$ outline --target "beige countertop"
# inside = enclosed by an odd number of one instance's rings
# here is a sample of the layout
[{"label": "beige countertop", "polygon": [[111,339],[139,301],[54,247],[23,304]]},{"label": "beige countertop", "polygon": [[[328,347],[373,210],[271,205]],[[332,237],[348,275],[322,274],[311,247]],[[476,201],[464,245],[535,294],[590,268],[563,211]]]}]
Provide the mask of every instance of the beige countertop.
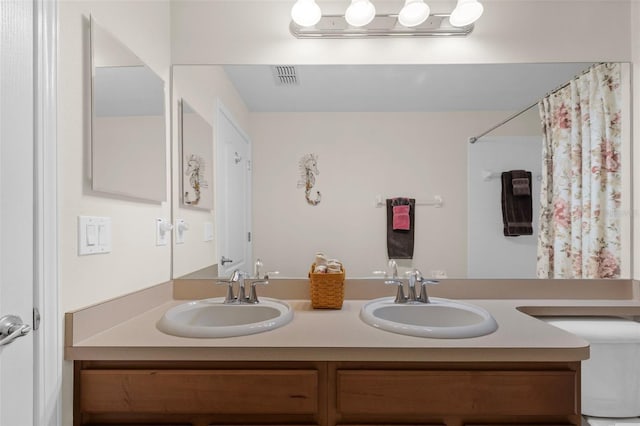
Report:
[{"label": "beige countertop", "polygon": [[499,324],[496,332],[482,337],[458,339],[437,339],[406,336],[383,331],[370,326],[360,320],[359,312],[366,300],[345,300],[342,310],[313,310],[308,300],[287,300],[294,311],[294,319],[287,325],[265,333],[229,338],[183,338],[164,334],[156,328],[156,324],[166,310],[186,301],[166,298],[166,289],[162,289],[163,294],[154,305],[153,298],[146,296],[147,308],[141,306],[138,312],[132,311],[127,319],[93,330],[85,329],[88,313],[81,311],[67,314],[67,341],[65,355],[67,360],[160,360],[309,361],[476,361],[577,361],[587,359],[589,355],[588,343],[582,339],[539,320],[531,315],[640,315],[640,301],[636,299],[628,300],[525,299],[475,299],[466,301],[487,309]]}]

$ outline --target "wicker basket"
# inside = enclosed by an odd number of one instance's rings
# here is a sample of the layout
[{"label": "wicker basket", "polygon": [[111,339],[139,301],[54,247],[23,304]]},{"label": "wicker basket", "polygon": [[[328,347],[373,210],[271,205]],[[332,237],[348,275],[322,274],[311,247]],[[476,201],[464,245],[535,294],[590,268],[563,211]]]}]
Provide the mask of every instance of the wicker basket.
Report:
[{"label": "wicker basket", "polygon": [[341,273],[314,273],[315,263],[311,267],[309,274],[311,299],[313,309],[341,309],[344,298],[344,287],[345,271],[343,266]]}]

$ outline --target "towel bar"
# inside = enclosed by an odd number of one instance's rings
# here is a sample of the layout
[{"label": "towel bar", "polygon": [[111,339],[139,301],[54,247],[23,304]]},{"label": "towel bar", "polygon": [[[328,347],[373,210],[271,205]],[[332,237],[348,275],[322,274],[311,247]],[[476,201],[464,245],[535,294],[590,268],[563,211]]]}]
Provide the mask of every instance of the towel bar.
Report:
[{"label": "towel bar", "polygon": [[[439,195],[434,195],[432,201],[416,200],[415,206],[431,206],[437,208],[443,207],[443,198]],[[375,206],[379,208],[386,206],[385,200],[388,198],[396,198],[394,197],[384,197],[381,195],[376,195]],[[412,197],[405,197],[408,198],[414,198]]]}]

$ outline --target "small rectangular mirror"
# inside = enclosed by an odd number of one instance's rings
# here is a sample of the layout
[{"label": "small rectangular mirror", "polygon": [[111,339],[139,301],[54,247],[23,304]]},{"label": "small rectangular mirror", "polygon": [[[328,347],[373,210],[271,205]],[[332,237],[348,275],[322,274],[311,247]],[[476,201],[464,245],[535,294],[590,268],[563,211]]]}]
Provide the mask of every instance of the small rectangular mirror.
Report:
[{"label": "small rectangular mirror", "polygon": [[132,52],[128,47],[99,25],[91,17],[91,63],[92,83],[91,168],[92,190],[158,202],[167,201],[167,154],[165,108],[165,82]]}]

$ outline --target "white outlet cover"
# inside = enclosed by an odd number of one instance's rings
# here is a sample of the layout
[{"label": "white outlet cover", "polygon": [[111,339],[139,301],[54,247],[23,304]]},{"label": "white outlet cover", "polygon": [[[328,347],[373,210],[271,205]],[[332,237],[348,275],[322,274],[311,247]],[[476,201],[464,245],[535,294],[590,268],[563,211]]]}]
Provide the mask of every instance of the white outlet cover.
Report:
[{"label": "white outlet cover", "polygon": [[203,241],[208,242],[213,240],[214,236],[214,226],[212,222],[204,222],[204,234]]},{"label": "white outlet cover", "polygon": [[168,242],[171,231],[170,229],[163,232],[162,228],[163,224],[165,228],[171,223],[167,219],[157,218],[155,223],[156,229],[156,246],[167,246]]},{"label": "white outlet cover", "polygon": [[176,220],[175,231],[175,243],[178,244],[183,244],[185,241],[185,233],[188,228],[188,227],[185,220],[183,219],[178,219]]}]

